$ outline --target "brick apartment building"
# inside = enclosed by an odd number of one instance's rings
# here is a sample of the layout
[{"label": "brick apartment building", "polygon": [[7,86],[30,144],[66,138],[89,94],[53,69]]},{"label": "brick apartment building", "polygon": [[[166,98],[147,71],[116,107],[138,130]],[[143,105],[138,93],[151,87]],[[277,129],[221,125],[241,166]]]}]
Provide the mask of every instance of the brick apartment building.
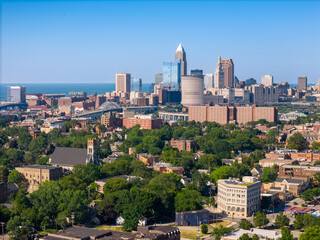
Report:
[{"label": "brick apartment building", "polygon": [[116,113],[112,112],[106,112],[101,118],[101,124],[107,127],[107,128],[110,127],[112,128],[121,127],[123,126],[123,119],[119,117]]},{"label": "brick apartment building", "polygon": [[269,153],[266,153],[266,158],[275,159],[284,159],[301,160],[305,160],[310,162],[319,161],[320,161],[320,151],[318,150],[308,150],[300,152],[299,152],[296,150],[276,150]]},{"label": "brick apartment building", "polygon": [[197,141],[195,140],[177,140],[171,139],[170,143],[172,147],[172,148],[176,148],[180,151],[192,151],[196,149],[197,145]]},{"label": "brick apartment building", "polygon": [[123,127],[124,125],[127,129],[130,128],[134,127],[136,125],[140,125],[140,129],[149,129],[149,130],[153,129],[157,129],[161,127],[162,121],[162,120],[151,115],[135,115],[134,118],[124,118],[123,121]]},{"label": "brick apartment building", "polygon": [[57,167],[41,165],[28,165],[30,166],[21,167],[17,167],[16,170],[22,174],[26,179],[28,182],[29,187],[29,191],[34,191],[38,189],[40,184],[41,184],[46,181],[57,180],[63,176],[62,168],[61,167]]},{"label": "brick apartment building", "polygon": [[220,124],[226,124],[230,122],[236,122],[241,124],[245,124],[252,121],[257,121],[261,119],[264,119],[270,122],[277,122],[278,118],[278,109],[275,107],[258,107],[254,105],[246,107],[226,106],[221,106],[217,105],[211,106],[208,104],[205,106],[189,106],[188,111],[188,121],[205,122],[205,121],[212,122],[216,122]]},{"label": "brick apartment building", "polygon": [[313,178],[314,175],[318,172],[320,172],[320,167],[303,166],[295,165],[283,165],[279,167],[279,177],[282,178],[286,178],[290,177],[295,178]]}]

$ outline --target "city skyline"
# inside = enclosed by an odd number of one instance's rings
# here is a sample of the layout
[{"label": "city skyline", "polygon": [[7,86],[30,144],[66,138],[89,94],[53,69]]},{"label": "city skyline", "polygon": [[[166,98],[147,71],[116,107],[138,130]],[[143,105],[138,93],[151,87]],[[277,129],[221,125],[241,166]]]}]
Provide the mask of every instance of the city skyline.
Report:
[{"label": "city skyline", "polygon": [[[268,74],[273,75],[275,83],[285,81],[296,84],[299,76],[307,75],[309,83],[316,83],[320,77],[320,61],[317,57],[320,53],[320,45],[318,41],[320,34],[319,28],[320,20],[316,10],[320,6],[319,2],[245,2],[202,2],[198,4],[194,2],[134,2],[71,2],[32,2],[4,1],[1,6],[2,14],[2,42],[1,83],[104,83],[114,83],[115,73],[126,72],[138,77],[145,83],[153,82],[155,74],[162,72],[162,61],[172,61],[177,47],[181,42],[188,56],[188,69],[203,69],[205,74],[215,72],[216,62],[219,53],[226,59],[232,59],[234,64],[234,75],[243,81],[252,77],[260,82],[261,76]],[[174,18],[166,19],[160,16],[161,9],[165,9],[169,15],[174,12],[177,19],[184,17],[184,26],[174,24],[168,25]],[[117,14],[122,11],[128,15],[122,19]],[[215,8],[215,15],[208,14]],[[215,35],[213,30],[218,31],[220,36]],[[267,19],[268,14],[272,14],[272,19]],[[226,13],[230,18],[222,18]],[[196,30],[199,34],[189,34]],[[195,16],[189,19],[190,13]],[[179,7],[182,11],[176,12]]]}]

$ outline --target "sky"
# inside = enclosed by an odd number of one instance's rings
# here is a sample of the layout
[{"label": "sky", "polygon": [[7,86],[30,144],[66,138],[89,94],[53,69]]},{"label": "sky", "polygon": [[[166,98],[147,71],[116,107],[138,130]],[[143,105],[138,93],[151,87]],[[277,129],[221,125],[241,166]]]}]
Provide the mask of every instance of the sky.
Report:
[{"label": "sky", "polygon": [[162,72],[162,61],[174,61],[174,53],[181,42],[187,54],[188,72],[192,69],[203,69],[205,73],[214,73],[219,55],[223,58],[233,58],[236,75],[240,81],[252,77],[260,81],[262,75],[268,74],[273,75],[275,82],[297,83],[298,76],[306,75],[309,83],[316,83],[320,77],[320,1],[157,1],[30,1],[0,0],[1,4],[1,46],[0,83],[115,83],[115,73],[130,72],[132,76],[142,78],[142,82],[153,82],[155,73]]}]

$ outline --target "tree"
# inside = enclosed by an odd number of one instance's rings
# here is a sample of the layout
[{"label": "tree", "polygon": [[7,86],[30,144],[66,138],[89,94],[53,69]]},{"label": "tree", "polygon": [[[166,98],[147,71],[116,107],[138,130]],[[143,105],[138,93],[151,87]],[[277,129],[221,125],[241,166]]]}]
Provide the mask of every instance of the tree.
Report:
[{"label": "tree", "polygon": [[102,223],[111,224],[115,224],[116,218],[117,218],[117,214],[115,208],[115,207],[111,200],[106,198],[99,202],[98,208],[98,216],[100,220]]},{"label": "tree", "polygon": [[203,156],[202,154],[198,162],[198,166],[199,168],[211,170],[212,169],[215,167],[218,167],[222,165],[221,161],[216,155],[212,154],[204,154]]},{"label": "tree", "polygon": [[261,213],[259,210],[256,214],[256,216],[254,218],[254,225],[255,227],[259,227],[259,228],[268,224],[269,221],[266,215],[267,214]]},{"label": "tree", "polygon": [[44,136],[40,136],[36,138],[35,138],[30,142],[29,146],[29,150],[35,154],[38,155],[40,155],[44,153],[47,146],[48,146],[48,142],[46,138]]},{"label": "tree", "polygon": [[176,212],[188,211],[192,211],[202,209],[202,199],[201,195],[198,191],[192,190],[183,189],[180,193],[179,192],[175,198],[175,208]]},{"label": "tree", "polygon": [[103,189],[104,194],[107,195],[109,193],[113,193],[117,191],[121,191],[122,190],[127,189],[128,185],[126,180],[121,178],[113,178],[109,180],[104,184]]},{"label": "tree", "polygon": [[28,133],[30,132],[23,132],[21,133],[20,133],[18,137],[18,141],[17,141],[19,145],[22,150],[28,150],[29,143],[32,141],[32,136]]},{"label": "tree", "polygon": [[9,209],[5,206],[2,204],[0,204],[0,217],[1,221],[5,222],[6,223],[10,218],[11,213]]},{"label": "tree", "polygon": [[280,212],[276,217],[275,221],[275,225],[282,228],[282,227],[287,226],[289,226],[290,220],[283,212]]},{"label": "tree", "polygon": [[294,238],[292,234],[288,228],[283,226],[281,229],[281,235],[283,235],[279,238],[277,239],[280,240],[297,240],[297,238]]},{"label": "tree", "polygon": [[8,172],[8,170],[5,166],[1,165],[0,166],[0,183],[5,182],[7,182]]},{"label": "tree", "polygon": [[25,179],[23,175],[19,172],[17,170],[13,169],[10,173],[8,177],[8,181],[11,183],[14,183],[19,185],[19,186],[24,183]]},{"label": "tree", "polygon": [[264,183],[274,182],[276,180],[277,176],[277,171],[275,167],[266,167],[264,168],[263,169],[262,175],[261,177],[261,181]]},{"label": "tree", "polygon": [[238,239],[241,240],[252,240],[252,239],[251,236],[250,238],[248,234],[244,234]]},{"label": "tree", "polygon": [[229,177],[233,177],[235,176],[234,169],[230,166],[221,166],[221,167],[215,170],[210,174],[210,178],[217,184],[218,180],[221,179],[228,179]]},{"label": "tree", "polygon": [[301,133],[295,133],[288,139],[287,143],[288,142],[287,148],[288,147],[290,149],[295,149],[301,151],[305,146],[306,141],[303,137]]},{"label": "tree", "polygon": [[241,220],[239,224],[239,228],[246,230],[250,230],[252,227],[252,223],[249,221],[244,219],[242,220]]},{"label": "tree", "polygon": [[304,218],[302,214],[297,214],[294,221],[293,226],[295,229],[302,229],[304,226]]},{"label": "tree", "polygon": [[7,229],[9,232],[10,237],[11,237],[14,239],[24,239],[28,237],[32,231],[33,226],[31,222],[28,220],[23,219],[23,217],[21,216],[16,215],[8,221],[7,225]]},{"label": "tree", "polygon": [[39,165],[47,165],[49,161],[49,156],[43,156],[39,158],[36,160],[36,163]]},{"label": "tree", "polygon": [[320,227],[318,226],[313,226],[308,228],[300,235],[299,240],[311,240],[309,239],[316,240],[320,240]]},{"label": "tree", "polygon": [[278,134],[278,130],[274,129],[271,129],[268,133],[266,137],[266,140],[267,144],[271,144],[272,145],[277,143],[278,142],[277,138]]},{"label": "tree", "polygon": [[96,180],[98,180],[100,176],[100,174],[99,167],[96,165],[92,163],[88,163],[87,165],[79,164],[75,165],[73,169],[73,172],[75,176],[84,181],[88,185]]},{"label": "tree", "polygon": [[224,227],[221,225],[218,227],[213,229],[213,231],[212,235],[214,235],[216,240],[220,240],[222,236],[226,235],[230,233],[234,230],[232,227]]},{"label": "tree", "polygon": [[201,231],[203,234],[207,234],[208,232],[208,228],[207,224],[202,224],[201,227]]}]

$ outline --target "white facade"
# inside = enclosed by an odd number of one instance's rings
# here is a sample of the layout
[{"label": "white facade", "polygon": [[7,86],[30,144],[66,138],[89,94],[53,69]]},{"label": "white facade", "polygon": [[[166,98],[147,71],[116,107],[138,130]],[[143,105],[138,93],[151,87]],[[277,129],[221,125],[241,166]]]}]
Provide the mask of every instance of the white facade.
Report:
[{"label": "white facade", "polygon": [[261,77],[261,84],[265,85],[266,86],[272,86],[273,84],[273,76],[269,75],[265,75]]},{"label": "white facade", "polygon": [[252,216],[256,212],[260,210],[261,181],[256,181],[254,177],[245,176],[241,182],[239,179],[224,179],[218,180],[218,208],[229,216],[237,218],[243,218]]},{"label": "white facade", "polygon": [[204,81],[205,89],[213,88],[214,82],[214,78],[212,73],[208,74],[207,73],[204,77]]}]

